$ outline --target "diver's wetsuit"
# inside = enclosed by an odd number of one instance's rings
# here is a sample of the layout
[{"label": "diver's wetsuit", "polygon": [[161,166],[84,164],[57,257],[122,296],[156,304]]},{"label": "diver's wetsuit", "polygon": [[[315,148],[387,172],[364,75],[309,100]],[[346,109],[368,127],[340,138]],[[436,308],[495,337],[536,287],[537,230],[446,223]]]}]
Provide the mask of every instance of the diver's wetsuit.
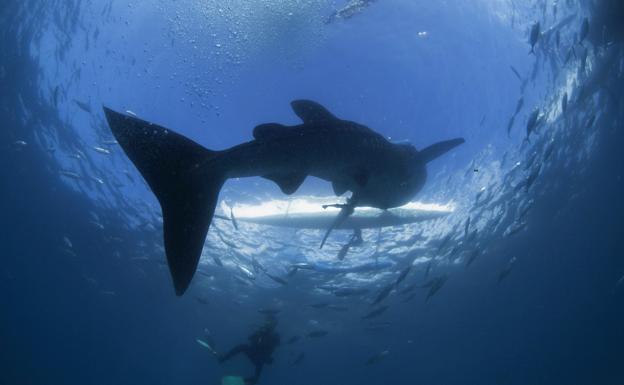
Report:
[{"label": "diver's wetsuit", "polygon": [[241,353],[245,354],[255,367],[255,372],[253,377],[244,379],[246,384],[256,384],[263,368],[264,364],[271,364],[273,361],[272,356],[273,352],[280,344],[280,336],[270,327],[263,327],[248,338],[249,343],[236,346],[227,353],[220,357],[219,361],[222,363]]}]

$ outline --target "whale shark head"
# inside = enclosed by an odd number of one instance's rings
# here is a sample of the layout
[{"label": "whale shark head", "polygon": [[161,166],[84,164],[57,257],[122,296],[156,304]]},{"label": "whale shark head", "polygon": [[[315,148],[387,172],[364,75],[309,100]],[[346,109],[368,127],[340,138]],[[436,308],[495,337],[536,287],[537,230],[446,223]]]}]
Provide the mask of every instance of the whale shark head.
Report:
[{"label": "whale shark head", "polygon": [[405,143],[393,144],[396,150],[391,158],[383,159],[384,167],[378,170],[374,169],[366,184],[362,189],[358,191],[358,196],[361,204],[384,209],[401,206],[407,203],[418,193],[425,183],[427,174],[425,164],[421,159],[419,153],[413,145]]},{"label": "whale shark head", "polygon": [[434,144],[419,151],[412,145],[408,143],[392,144],[396,147],[395,156],[391,159],[384,159],[386,167],[372,174],[367,183],[358,193],[361,204],[384,209],[401,206],[411,201],[423,187],[427,178],[426,164],[464,142],[464,139],[458,138]]}]

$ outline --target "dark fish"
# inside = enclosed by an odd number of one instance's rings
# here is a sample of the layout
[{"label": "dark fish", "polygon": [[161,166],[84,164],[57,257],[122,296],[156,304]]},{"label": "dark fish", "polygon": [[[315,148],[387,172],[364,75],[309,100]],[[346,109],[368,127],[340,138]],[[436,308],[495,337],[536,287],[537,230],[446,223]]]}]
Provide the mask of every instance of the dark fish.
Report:
[{"label": "dark fish", "polygon": [[88,113],[91,113],[92,111],[90,107],[87,103],[77,100],[74,99],[75,104],[81,109],[84,111]]},{"label": "dark fish", "polygon": [[532,209],[533,205],[533,201],[531,201],[525,205],[518,213],[518,219],[523,219],[528,212]]},{"label": "dark fish", "polygon": [[425,269],[424,276],[426,278],[428,277],[431,270],[433,266],[433,260],[430,260]]},{"label": "dark fish", "polygon": [[394,284],[390,284],[382,289],[374,300],[371,305],[376,305],[388,297],[388,296],[394,288],[395,286]]},{"label": "dark fish", "polygon": [[583,74],[585,73],[586,66],[587,64],[588,50],[587,48],[583,48],[581,52],[581,54],[579,72]]},{"label": "dark fish", "polygon": [[524,98],[522,97],[521,96],[519,100],[518,100],[514,114],[515,117],[520,111],[524,105]]},{"label": "dark fish", "polygon": [[439,252],[445,247],[452,237],[452,234],[448,234],[445,238],[444,237],[440,244],[438,248],[438,252]]},{"label": "dark fish", "polygon": [[384,351],[377,353],[369,358],[366,362],[366,365],[369,366],[378,363],[388,356],[390,354],[389,350],[384,350]]},{"label": "dark fish", "polygon": [[554,150],[554,142],[551,142],[545,149],[543,157],[544,161],[548,160],[552,154]]},{"label": "dark fish", "polygon": [[296,336],[293,336],[287,340],[287,344],[293,344],[300,340],[300,336],[298,335],[294,335]]},{"label": "dark fish", "polygon": [[480,253],[480,250],[476,249],[468,256],[468,257],[466,261],[466,267],[470,266],[476,259]]},{"label": "dark fish", "polygon": [[596,116],[595,113],[592,113],[589,117],[588,119],[585,127],[586,129],[590,129],[593,125],[595,121]]},{"label": "dark fish", "polygon": [[414,291],[419,286],[415,283],[409,285],[399,292],[399,294],[404,295]]},{"label": "dark fish", "polygon": [[580,31],[579,36],[579,44],[583,42],[588,35],[589,31],[589,21],[587,17],[585,17],[582,22]]},{"label": "dark fish", "polygon": [[383,314],[388,308],[388,306],[383,306],[381,307],[376,309],[368,313],[361,318],[364,320],[366,320],[375,318]]},{"label": "dark fish", "polygon": [[561,105],[563,113],[564,113],[567,111],[568,101],[568,96],[567,92],[564,92],[561,103]]},{"label": "dark fish", "polygon": [[53,91],[53,103],[55,107],[58,107],[58,102],[59,90],[59,86],[55,86],[54,90]]},{"label": "dark fish", "polygon": [[328,331],[324,330],[316,330],[307,334],[307,337],[312,338],[319,338],[328,335]]},{"label": "dark fish", "polygon": [[363,288],[339,288],[341,289],[336,289],[333,293],[335,296],[340,297],[357,296],[367,294],[369,291],[369,289]]},{"label": "dark fish", "polygon": [[557,30],[556,35],[556,44],[557,50],[560,46],[560,30]]},{"label": "dark fish", "polygon": [[209,301],[204,297],[197,297],[195,298],[197,302],[204,305],[208,305],[209,303]]},{"label": "dark fish", "polygon": [[529,158],[527,160],[525,164],[525,170],[527,170],[532,167],[534,163],[537,158],[538,154],[537,152],[533,152]]},{"label": "dark fish", "polygon": [[539,123],[540,112],[539,108],[535,108],[529,117],[527,121],[526,131],[526,135],[527,141],[529,138],[531,133],[535,130]]},{"label": "dark fish", "polygon": [[291,366],[295,366],[300,364],[304,361],[305,355],[304,353],[300,353],[292,363]]},{"label": "dark fish", "polygon": [[219,231],[217,231],[217,234],[220,239],[224,244],[233,249],[238,249],[239,247],[235,244],[234,243],[229,241],[223,237],[223,234]]},{"label": "dark fish", "polygon": [[344,260],[344,259],[348,252],[351,246],[351,244],[349,241],[348,243],[342,246],[337,256],[337,259],[340,260]]},{"label": "dark fish", "polygon": [[516,234],[523,230],[526,226],[526,222],[522,222],[520,223],[515,223],[510,226],[505,232],[503,235],[506,236],[511,236]]},{"label": "dark fish", "polygon": [[296,267],[292,267],[287,274],[287,277],[291,278],[292,277],[298,272],[298,268]]},{"label": "dark fish", "polygon": [[519,80],[522,82],[523,80],[516,68],[512,65],[510,65],[510,68],[511,70],[515,75],[518,79]]},{"label": "dark fish", "polygon": [[348,307],[344,306],[336,305],[331,305],[331,304],[327,306],[327,308],[333,311],[343,312],[348,311]]},{"label": "dark fish", "polygon": [[510,132],[514,124],[515,120],[515,116],[512,116],[509,121],[507,127],[507,132],[508,136],[510,136]]},{"label": "dark fish", "polygon": [[447,256],[448,259],[450,259],[456,255],[459,251],[462,248],[460,247],[462,246],[458,245],[454,247],[453,247]]},{"label": "dark fish", "polygon": [[539,22],[535,22],[537,23],[534,23],[531,29],[529,39],[529,44],[531,45],[531,49],[529,53],[530,54],[535,54],[534,50],[535,46],[539,40],[541,27]]},{"label": "dark fish", "polygon": [[277,276],[272,275],[267,272],[268,273],[265,273],[267,276],[268,277],[277,283],[284,286],[288,285],[288,282],[282,278]]},{"label": "dark fish", "polygon": [[360,13],[368,6],[374,1],[372,0],[350,0],[341,8],[335,11],[325,20],[325,24],[329,24],[338,20],[346,20]]},{"label": "dark fish", "polygon": [[266,268],[254,258],[252,258],[252,266],[254,270],[255,273],[257,274],[261,272],[267,273],[266,272]]},{"label": "dark fish", "polygon": [[526,191],[528,191],[532,185],[536,180],[541,170],[541,164],[539,164],[532,172],[527,178],[526,185]]},{"label": "dark fish", "polygon": [[429,287],[429,290],[427,295],[426,300],[427,301],[437,293],[444,285],[448,279],[448,276],[444,275],[445,276],[441,276],[434,279]]},{"label": "dark fish", "polygon": [[271,308],[266,308],[264,309],[259,309],[258,312],[259,313],[270,316],[275,316],[281,312],[281,309]]},{"label": "dark fish", "polygon": [[564,60],[564,65],[565,65],[569,62],[573,55],[576,58],[578,58],[576,54],[576,49],[575,51],[574,46],[571,46]]},{"label": "dark fish", "polygon": [[466,238],[465,237],[465,242],[472,242],[476,237],[478,233],[478,231],[476,228],[474,231],[470,232]]},{"label": "dark fish", "polygon": [[238,224],[233,211],[233,207],[232,209],[231,207],[230,214],[231,221],[235,229],[236,230],[238,231],[239,229]]},{"label": "dark fish", "polygon": [[470,216],[469,216],[466,221],[465,226],[464,233],[464,237],[467,237],[469,231],[470,221],[471,220]]},{"label": "dark fish", "polygon": [[516,257],[512,257],[505,268],[499,273],[498,280],[497,282],[500,283],[510,274],[516,262]]},{"label": "dark fish", "polygon": [[326,303],[317,303],[309,305],[314,308],[319,309],[325,308],[330,304]]},{"label": "dark fish", "polygon": [[223,267],[223,264],[221,260],[218,255],[213,255],[212,257],[215,264],[220,267]]},{"label": "dark fish", "polygon": [[397,278],[394,285],[397,286],[405,279],[411,270],[412,266],[410,263],[410,265],[403,269]]}]

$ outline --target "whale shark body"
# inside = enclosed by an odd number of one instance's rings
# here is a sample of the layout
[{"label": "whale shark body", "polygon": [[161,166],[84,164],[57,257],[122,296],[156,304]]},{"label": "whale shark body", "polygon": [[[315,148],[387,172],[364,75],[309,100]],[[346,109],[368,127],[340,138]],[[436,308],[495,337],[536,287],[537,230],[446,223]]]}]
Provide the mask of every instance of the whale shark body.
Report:
[{"label": "whale shark body", "polygon": [[409,202],[426,182],[426,164],[465,141],[461,138],[440,142],[418,151],[412,145],[392,143],[382,136],[364,125],[338,118],[318,103],[307,100],[298,100],[291,103],[293,110],[304,123],[290,127],[275,123],[261,124],[253,129],[254,140],[220,151],[212,151],[164,127],[104,107],[104,111],[113,135],[144,178],[159,201],[162,210],[165,252],[177,295],[182,295],[188,287],[196,270],[222,185],[229,178],[260,176],[275,182],[284,194],[293,194],[309,174],[331,182],[337,196],[349,191],[353,193],[345,205],[338,205],[341,209],[334,223],[325,235],[325,240],[331,229],[340,225],[359,206],[387,209],[401,206]]}]

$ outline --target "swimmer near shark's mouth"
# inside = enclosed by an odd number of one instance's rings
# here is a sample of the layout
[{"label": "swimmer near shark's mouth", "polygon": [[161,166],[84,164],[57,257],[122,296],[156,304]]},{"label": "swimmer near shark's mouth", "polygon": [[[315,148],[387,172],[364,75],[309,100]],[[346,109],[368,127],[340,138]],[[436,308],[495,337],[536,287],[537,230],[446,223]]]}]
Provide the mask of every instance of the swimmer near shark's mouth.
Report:
[{"label": "swimmer near shark's mouth", "polygon": [[332,229],[345,227],[359,206],[387,210],[408,204],[424,185],[427,177],[426,164],[464,142],[462,137],[437,143],[419,151],[410,144],[395,144],[364,125],[338,118],[318,103],[307,100],[296,100],[291,103],[293,110],[303,120],[302,124],[290,127],[275,123],[265,123],[253,128],[254,140],[220,151],[209,150],[187,138],[161,126],[104,108],[109,125],[117,141],[145,179],[161,205],[162,212],[165,250],[176,293],[181,296],[188,287],[197,268],[208,229],[213,218],[220,190],[224,182],[230,178],[260,176],[276,183],[285,195],[295,193],[307,176],[311,175],[330,182],[336,195],[342,195],[348,191],[352,193],[345,204],[324,204],[326,209],[335,209],[335,217],[323,223],[327,230],[321,244],[321,248]]}]

